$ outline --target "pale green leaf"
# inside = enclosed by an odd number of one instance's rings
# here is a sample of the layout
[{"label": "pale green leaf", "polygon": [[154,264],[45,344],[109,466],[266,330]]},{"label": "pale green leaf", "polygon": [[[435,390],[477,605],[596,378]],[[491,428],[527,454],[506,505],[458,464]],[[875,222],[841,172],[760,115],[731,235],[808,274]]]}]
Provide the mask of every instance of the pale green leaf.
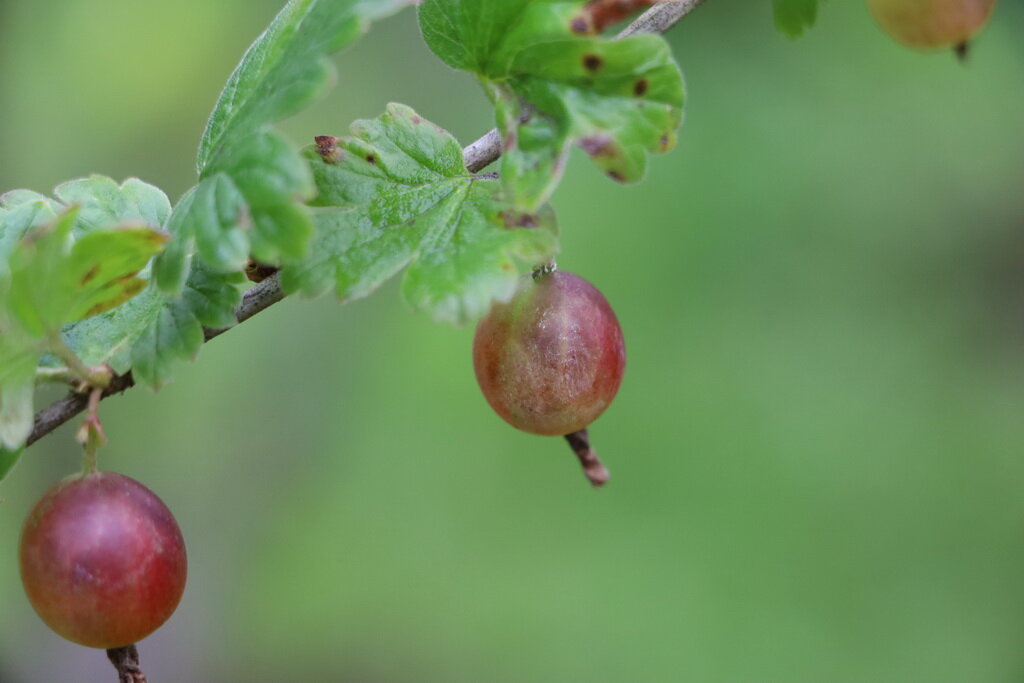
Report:
[{"label": "pale green leaf", "polygon": [[54,223],[34,229],[13,250],[9,258],[10,280],[5,299],[11,315],[22,328],[32,335],[42,338],[55,334],[64,324],[94,315],[119,305],[143,289],[146,283],[135,276],[162,247],[167,235],[147,227],[132,227],[90,232],[76,241],[71,238],[71,229],[77,223],[78,207],[60,215]]},{"label": "pale green leaf", "polygon": [[3,319],[0,313],[0,448],[19,449],[33,428],[33,394],[36,368],[41,352],[37,341]]},{"label": "pale green leaf", "polygon": [[129,178],[119,185],[109,177],[94,175],[89,177],[60,184],[54,191],[55,198],[66,206],[79,205],[78,220],[74,230],[76,235],[121,224],[138,224],[157,229],[163,228],[170,214],[171,208],[168,198],[161,190],[136,178]]},{"label": "pale green leaf", "polygon": [[331,288],[343,301],[365,296],[409,265],[402,288],[406,298],[415,308],[429,310],[437,319],[464,322],[485,313],[492,301],[508,298],[514,291],[518,275],[550,257],[557,247],[551,230],[517,227],[551,221],[515,211],[503,198],[500,183],[490,177],[469,174],[463,166],[461,147],[452,136],[403,105],[392,104],[381,118],[354,123],[351,137],[333,140],[327,147],[307,151],[319,190],[315,205],[333,208],[318,213],[316,241],[307,258],[287,264],[281,276],[284,290],[314,296]]}]

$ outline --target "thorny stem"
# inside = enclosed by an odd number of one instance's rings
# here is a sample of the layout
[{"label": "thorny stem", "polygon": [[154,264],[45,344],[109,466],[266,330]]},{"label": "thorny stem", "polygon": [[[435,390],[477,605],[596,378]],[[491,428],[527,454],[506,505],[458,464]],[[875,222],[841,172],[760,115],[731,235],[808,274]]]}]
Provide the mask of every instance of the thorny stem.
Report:
[{"label": "thorny stem", "polygon": [[564,436],[579,460],[585,475],[594,487],[600,487],[609,481],[610,473],[600,460],[591,446],[587,429]]},{"label": "thorny stem", "polygon": [[[619,34],[619,38],[645,33],[664,33],[699,5],[704,0],[668,0],[649,9]],[[26,443],[26,447],[45,436],[87,408],[87,400],[81,394],[73,393],[59,400],[36,414],[34,428]],[[237,323],[241,323],[283,299],[285,295],[280,286],[279,273],[274,273],[245,292],[241,305],[235,311]],[[502,154],[501,134],[496,130],[492,130],[463,149],[464,162],[468,171],[476,173],[497,160]],[[132,375],[128,373],[113,376],[101,398],[120,393],[135,385]],[[230,328],[203,330],[206,342]]]},{"label": "thorny stem", "polygon": [[107,657],[117,670],[119,678],[119,683],[147,683],[147,678],[140,668],[138,651],[134,644],[126,647],[118,648],[107,650]]}]

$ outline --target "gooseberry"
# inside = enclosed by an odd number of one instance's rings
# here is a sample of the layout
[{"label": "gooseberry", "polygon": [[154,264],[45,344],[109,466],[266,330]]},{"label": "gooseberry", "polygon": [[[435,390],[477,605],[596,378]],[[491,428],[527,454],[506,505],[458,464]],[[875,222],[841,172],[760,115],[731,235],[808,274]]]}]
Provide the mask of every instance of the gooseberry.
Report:
[{"label": "gooseberry", "polygon": [[518,429],[540,435],[568,435],[584,429],[603,413],[618,391],[625,368],[625,351],[622,333],[615,314],[603,295],[582,277],[565,271],[541,272],[525,283],[508,303],[497,304],[479,324],[475,335],[473,357],[476,377],[486,399],[499,416]]},{"label": "gooseberry", "polygon": [[21,577],[30,602],[43,621],[58,634],[78,644],[107,650],[129,646],[151,634],[172,615],[183,593],[187,574],[186,552],[181,532],[170,511],[154,493],[133,479],[116,473],[101,472],[72,476],[52,486],[34,506],[23,527],[20,544]]},{"label": "gooseberry", "polygon": [[968,42],[986,23],[995,5],[995,0],[868,0],[868,5],[873,15],[885,31],[899,42],[910,47],[922,49],[955,47],[963,53]]}]

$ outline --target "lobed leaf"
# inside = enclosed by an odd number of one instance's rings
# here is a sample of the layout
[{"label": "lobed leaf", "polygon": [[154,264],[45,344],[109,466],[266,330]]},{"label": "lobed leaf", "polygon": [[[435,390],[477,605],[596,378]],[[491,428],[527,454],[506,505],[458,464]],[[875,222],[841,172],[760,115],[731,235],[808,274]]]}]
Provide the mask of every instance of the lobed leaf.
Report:
[{"label": "lobed leaf", "polygon": [[119,185],[109,177],[95,175],[64,183],[55,188],[54,195],[64,206],[80,206],[74,232],[78,236],[95,230],[123,224],[137,224],[159,229],[164,226],[171,212],[170,201],[161,190],[136,178],[129,178]]},{"label": "lobed leaf", "polygon": [[193,243],[201,260],[217,272],[239,270],[249,255],[268,265],[304,256],[314,229],[304,204],[316,191],[302,157],[277,134],[268,131],[268,125],[301,111],[326,89],[332,72],[325,57],[352,42],[365,31],[369,22],[395,11],[413,0],[291,0],[249,49],[229,79],[209,119],[198,152],[197,165],[202,183],[175,212],[176,242],[157,268],[157,279],[164,292],[176,292],[184,280]]},{"label": "lobed leaf", "polygon": [[242,273],[213,273],[199,263],[191,271],[181,293],[169,296],[153,285],[125,304],[108,312],[67,327],[64,332],[65,341],[89,366],[107,363],[119,374],[131,369],[135,380],[140,384],[156,389],[169,381],[180,362],[195,359],[204,341],[203,327],[220,328],[235,324],[234,310],[241,301],[243,285],[247,282]]},{"label": "lobed leaf", "polygon": [[147,227],[128,227],[106,231],[94,231],[73,242],[70,231],[78,220],[79,208],[73,208],[60,215],[55,222],[31,231],[15,248],[9,257],[10,279],[5,296],[5,303],[13,320],[30,335],[43,339],[58,332],[62,325],[114,308],[145,288],[145,281],[135,276],[163,246],[167,235]]},{"label": "lobed leaf", "polygon": [[230,77],[210,117],[199,147],[197,166],[203,178],[215,157],[272,123],[301,111],[318,97],[330,82],[331,70],[324,57],[341,49],[364,33],[369,22],[387,16],[412,0],[291,0],[249,49]]},{"label": "lobed leaf", "polygon": [[583,1],[549,0],[425,0],[420,10],[420,26],[427,44],[448,65],[477,73],[495,103],[498,125],[503,135],[502,179],[517,210],[534,211],[548,200],[561,179],[570,149],[578,144],[609,177],[620,182],[636,182],[644,176],[648,153],[665,152],[674,145],[676,128],[681,124],[684,95],[682,76],[663,37],[646,35],[617,40],[591,35],[581,12]]},{"label": "lobed leaf", "polygon": [[403,105],[391,104],[381,118],[353,123],[351,138],[322,138],[319,148],[306,151],[320,192],[313,205],[326,208],[316,215],[317,232],[314,247],[307,257],[287,264],[281,275],[283,289],[312,297],[332,289],[343,301],[363,297],[408,266],[401,290],[413,308],[429,310],[439,320],[463,322],[484,314],[494,299],[506,299],[513,293],[520,273],[553,255],[557,244],[551,230],[517,227],[524,224],[546,227],[551,223],[549,212],[542,218],[517,212],[503,198],[502,187],[494,178],[469,174],[463,165],[461,146],[452,136]]}]

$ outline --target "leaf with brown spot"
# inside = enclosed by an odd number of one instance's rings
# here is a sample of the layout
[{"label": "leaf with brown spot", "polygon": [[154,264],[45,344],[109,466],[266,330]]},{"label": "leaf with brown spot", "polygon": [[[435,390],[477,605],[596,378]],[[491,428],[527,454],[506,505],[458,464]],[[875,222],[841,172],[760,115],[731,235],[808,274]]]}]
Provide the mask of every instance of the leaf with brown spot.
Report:
[{"label": "leaf with brown spot", "polygon": [[432,125],[419,125],[422,119],[406,106],[392,104],[380,118],[354,123],[351,136],[338,139],[339,148],[347,152],[342,163],[326,164],[315,149],[307,150],[318,188],[317,234],[309,256],[286,265],[282,272],[283,289],[313,297],[331,289],[343,301],[366,296],[404,269],[402,288],[405,298],[413,307],[431,312],[436,319],[464,323],[484,314],[494,300],[506,299],[515,290],[519,277],[555,253],[557,243],[552,233],[553,213],[518,212],[504,200],[500,182],[490,177],[471,174],[464,168],[461,145],[449,134]]},{"label": "leaf with brown spot", "polygon": [[59,216],[54,223],[36,229],[26,237],[10,256],[11,274],[6,300],[9,312],[21,327],[31,335],[44,338],[55,333],[64,325],[115,307],[138,293],[146,283],[134,277],[164,245],[168,238],[166,234],[146,226],[125,226],[108,230],[95,230],[74,241],[71,234],[81,209],[74,208]]},{"label": "leaf with brown spot", "polygon": [[[423,35],[431,49],[449,65],[472,71],[480,77],[495,103],[498,125],[506,144],[501,163],[501,179],[516,208],[529,212],[546,203],[560,181],[572,146],[581,143],[602,172],[623,182],[636,182],[644,176],[648,154],[665,151],[664,139],[673,137],[682,120],[684,93],[682,76],[662,36],[640,35],[620,40],[591,35],[647,5],[649,0],[598,0],[581,9],[580,2],[556,1],[504,0],[500,3],[472,0],[425,0],[419,12]],[[593,140],[610,139],[610,145],[597,147]]]}]

